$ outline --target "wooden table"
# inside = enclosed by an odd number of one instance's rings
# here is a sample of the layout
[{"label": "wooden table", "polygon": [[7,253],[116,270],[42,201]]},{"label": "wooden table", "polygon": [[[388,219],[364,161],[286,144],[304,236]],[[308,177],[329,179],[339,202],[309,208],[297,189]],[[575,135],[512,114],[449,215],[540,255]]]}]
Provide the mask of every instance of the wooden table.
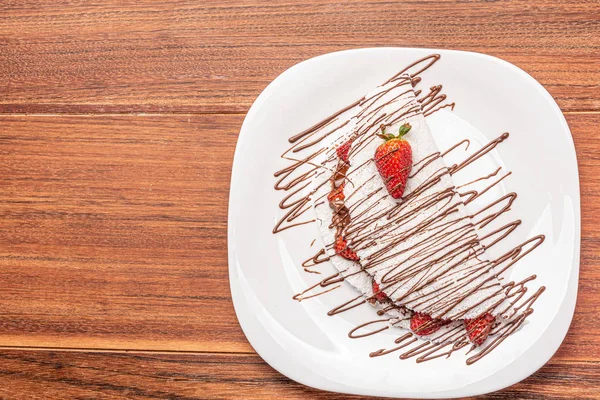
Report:
[{"label": "wooden table", "polygon": [[262,361],[245,339],[233,311],[228,284],[226,227],[230,171],[238,131],[251,102],[274,77],[299,61],[331,51],[370,46],[405,46],[459,49],[486,53],[505,59],[529,72],[549,90],[564,112],[573,133],[579,161],[582,202],[582,250],[578,305],[571,329],[561,348],[548,364],[525,381],[486,398],[600,398],[600,319],[598,315],[600,262],[600,1],[411,1],[399,3],[382,1],[130,1],[107,0],[96,2],[54,1],[5,1],[0,4],[0,285],[0,395],[4,398],[167,398],[171,399],[244,398],[327,399],[348,398],[303,387],[278,374]]}]

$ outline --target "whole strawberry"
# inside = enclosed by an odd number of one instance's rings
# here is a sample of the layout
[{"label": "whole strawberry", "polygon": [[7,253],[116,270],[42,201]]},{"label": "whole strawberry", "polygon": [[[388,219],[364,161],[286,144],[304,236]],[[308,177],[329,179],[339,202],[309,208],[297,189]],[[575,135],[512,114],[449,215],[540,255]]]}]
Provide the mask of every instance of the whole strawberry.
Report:
[{"label": "whole strawberry", "polygon": [[491,330],[493,324],[496,318],[490,314],[486,312],[486,313],[476,318],[472,319],[464,319],[465,327],[470,341],[477,346],[481,345],[487,338]]},{"label": "whole strawberry", "polygon": [[374,159],[378,170],[386,185],[387,190],[394,199],[400,199],[404,191],[412,165],[412,150],[410,144],[402,137],[411,130],[411,124],[405,123],[399,129],[398,135],[386,134],[384,126],[381,126],[382,133],[377,135],[386,141],[376,149]]}]

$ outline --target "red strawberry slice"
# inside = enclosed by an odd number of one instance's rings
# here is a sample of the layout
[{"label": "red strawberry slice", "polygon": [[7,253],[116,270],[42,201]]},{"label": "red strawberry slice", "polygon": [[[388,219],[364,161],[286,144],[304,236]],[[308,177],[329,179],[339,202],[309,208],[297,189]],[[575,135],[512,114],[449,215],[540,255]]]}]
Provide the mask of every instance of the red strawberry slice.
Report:
[{"label": "red strawberry slice", "polygon": [[412,165],[412,150],[410,144],[402,137],[411,130],[410,124],[406,123],[399,128],[399,135],[386,134],[383,124],[381,127],[382,134],[377,135],[386,141],[376,149],[374,159],[379,173],[386,184],[386,188],[391,196],[396,199],[400,199],[404,191]]},{"label": "red strawberry slice", "polygon": [[388,298],[386,294],[380,290],[380,288],[378,284],[377,284],[374,279],[372,282],[372,289],[374,294],[374,298],[378,301],[386,301]]},{"label": "red strawberry slice", "polygon": [[472,319],[464,319],[465,326],[470,341],[477,346],[481,345],[487,338],[495,321],[495,317],[490,314],[486,312],[486,313],[476,318]]},{"label": "red strawberry slice", "polygon": [[410,321],[410,327],[412,331],[416,334],[420,336],[429,335],[439,330],[441,326],[448,324],[451,321],[445,321],[441,319],[433,319],[430,315],[423,313],[414,313]]},{"label": "red strawberry slice", "polygon": [[345,239],[340,234],[336,240],[334,248],[335,253],[344,258],[353,261],[359,261],[359,258],[356,252],[349,248]]},{"label": "red strawberry slice", "polygon": [[349,162],[349,152],[351,147],[352,141],[353,140],[348,140],[348,141],[344,143],[338,147],[336,149],[337,156],[342,160],[347,163]]},{"label": "red strawberry slice", "polygon": [[342,183],[341,185],[336,188],[332,189],[330,193],[328,194],[327,198],[330,203],[337,201],[342,201],[346,198],[343,192],[344,191],[345,183]]}]

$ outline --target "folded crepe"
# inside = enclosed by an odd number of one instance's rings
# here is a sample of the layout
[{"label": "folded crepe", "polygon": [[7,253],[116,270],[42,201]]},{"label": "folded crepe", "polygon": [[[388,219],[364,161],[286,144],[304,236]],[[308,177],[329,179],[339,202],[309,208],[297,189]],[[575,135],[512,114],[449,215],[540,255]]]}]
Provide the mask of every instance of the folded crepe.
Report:
[{"label": "folded crepe", "polygon": [[[313,181],[313,202],[328,256],[340,274],[369,300],[385,310],[394,326],[408,328],[410,316],[414,313],[425,314],[446,324],[436,334],[437,341],[448,340],[451,335],[443,335],[465,326],[462,321],[479,317],[487,313],[495,317],[507,297],[496,275],[493,264],[486,256],[485,248],[480,244],[476,229],[453,183],[450,171],[445,164],[429,130],[420,104],[415,95],[410,75],[400,75],[366,95],[364,99],[337,117],[336,124],[324,141],[327,149],[318,161],[323,166]],[[402,198],[394,199],[388,192],[383,178],[379,175],[374,158],[375,150],[384,141],[377,136],[383,128],[387,132],[396,132],[406,122],[413,127],[404,138],[411,144],[413,164]],[[355,255],[349,258],[340,255],[340,244]],[[348,152],[347,162],[340,158],[338,148]],[[331,196],[342,188],[344,196]]]}]

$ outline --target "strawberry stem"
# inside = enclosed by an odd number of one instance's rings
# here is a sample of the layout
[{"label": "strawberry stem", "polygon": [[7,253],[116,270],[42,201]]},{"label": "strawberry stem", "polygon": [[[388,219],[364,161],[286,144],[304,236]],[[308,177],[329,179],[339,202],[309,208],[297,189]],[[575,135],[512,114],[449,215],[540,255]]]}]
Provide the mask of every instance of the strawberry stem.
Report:
[{"label": "strawberry stem", "polygon": [[377,133],[377,137],[378,136],[386,141],[388,141],[394,139],[401,139],[404,135],[410,131],[412,127],[409,123],[406,123],[401,126],[400,126],[398,135],[388,134],[385,131],[385,125],[380,125],[381,133]]},{"label": "strawberry stem", "polygon": [[394,138],[394,135],[392,134],[387,134],[385,131],[385,125],[382,124],[380,127],[381,130],[381,134],[378,133],[377,136],[378,136],[386,141],[390,140]]},{"label": "strawberry stem", "polygon": [[400,138],[402,137],[411,130],[412,126],[408,123],[406,123],[401,126],[400,125],[398,137]]}]

